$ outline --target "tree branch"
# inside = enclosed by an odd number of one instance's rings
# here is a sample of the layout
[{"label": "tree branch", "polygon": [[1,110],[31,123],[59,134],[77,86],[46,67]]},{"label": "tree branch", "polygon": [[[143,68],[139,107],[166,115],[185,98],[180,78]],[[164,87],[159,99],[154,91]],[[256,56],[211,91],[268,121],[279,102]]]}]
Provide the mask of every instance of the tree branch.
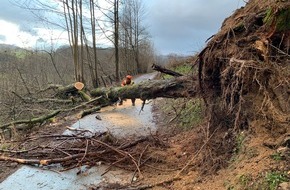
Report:
[{"label": "tree branch", "polygon": [[181,74],[176,72],[165,68],[155,64],[153,64],[152,67],[152,69],[166,74],[177,77],[182,76],[184,75]]}]

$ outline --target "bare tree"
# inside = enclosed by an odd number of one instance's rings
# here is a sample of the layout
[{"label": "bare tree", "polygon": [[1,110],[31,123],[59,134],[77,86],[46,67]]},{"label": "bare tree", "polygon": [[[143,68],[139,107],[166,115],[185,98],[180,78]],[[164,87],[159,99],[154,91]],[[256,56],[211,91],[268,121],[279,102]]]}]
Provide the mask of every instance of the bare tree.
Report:
[{"label": "bare tree", "polygon": [[[121,27],[122,33],[125,35],[121,36],[124,38],[122,40],[124,43],[127,54],[131,54],[132,52],[136,65],[133,64],[128,67],[132,67],[135,68],[140,72],[146,72],[147,70],[141,68],[147,68],[146,66],[144,67],[140,61],[140,54],[143,50],[139,49],[145,47],[145,46],[143,45],[148,44],[149,39],[149,35],[147,31],[145,26],[143,26],[143,21],[146,11],[145,13],[145,8],[141,1],[139,0],[126,0],[125,3],[124,7],[122,11]],[[144,51],[148,53],[148,50],[144,49]],[[146,49],[147,48],[152,47],[150,46],[146,46]],[[127,55],[128,58],[131,55]]]},{"label": "bare tree", "polygon": [[[82,61],[80,64],[79,59],[79,31],[79,27],[83,23],[79,24],[78,13],[79,6],[78,8],[77,0],[70,0],[72,1],[67,0],[63,0],[64,18],[65,16],[66,25],[69,38],[69,40],[72,52],[74,65],[74,72],[75,80],[77,81],[84,82],[83,79],[83,74],[82,67],[83,69]],[[80,9],[82,4],[80,0]],[[82,20],[82,17],[80,17],[80,20]]]},{"label": "bare tree", "polygon": [[120,76],[119,71],[120,73],[119,64],[119,0],[114,0],[114,39],[115,55],[115,62],[116,72],[115,70],[116,77],[116,81],[118,81],[120,80]]},{"label": "bare tree", "polygon": [[[108,14],[104,14],[109,20],[113,25],[112,24],[113,32],[112,30],[113,36],[111,40],[111,37],[109,36],[106,37],[113,43],[115,52],[114,57],[115,55],[115,68],[116,82],[120,80],[120,72],[119,53],[119,0],[114,0],[112,1],[108,0],[107,2],[110,4],[112,4],[113,11],[109,10],[108,9],[109,13]],[[105,34],[106,29],[102,29],[102,32],[103,30]],[[111,16],[112,15],[114,16]]]},{"label": "bare tree", "polygon": [[[145,62],[140,59],[146,55],[142,53],[144,45],[148,39],[148,35],[142,22],[143,17],[145,13],[144,7],[140,0],[125,0],[121,1],[117,0],[104,0],[110,6],[104,7],[100,7],[97,0],[63,0],[55,1],[54,3],[60,6],[54,6],[41,0],[22,0],[26,2],[30,2],[30,8],[27,4],[27,6],[31,11],[48,10],[49,14],[54,13],[58,14],[58,18],[62,18],[64,22],[59,22],[55,23],[56,26],[60,26],[67,31],[69,44],[70,44],[74,72],[74,77],[76,81],[85,82],[90,75],[93,87],[98,87],[99,85],[98,79],[101,72],[100,70],[101,66],[97,53],[97,39],[99,39],[100,31],[112,44],[114,48],[114,58],[115,64],[110,64],[115,70],[115,77],[116,81],[120,81],[120,71],[125,68],[126,71],[134,71],[134,75],[137,71],[141,72],[145,72],[147,67],[141,65]],[[102,16],[96,16],[96,11],[102,14]],[[52,21],[46,21],[53,25]],[[33,3],[37,1],[37,6]],[[45,17],[40,18],[45,21]],[[89,68],[89,71],[85,70],[85,68]],[[88,71],[89,75],[85,75]]]},{"label": "bare tree", "polygon": [[97,55],[96,38],[96,23],[95,10],[94,6],[95,4],[94,0],[90,0],[90,8],[91,24],[92,40],[93,44],[94,62],[94,72],[92,74],[92,79],[93,85],[95,88],[99,86],[98,81],[98,59]]},{"label": "bare tree", "polygon": [[[84,72],[85,56],[87,59],[88,65],[90,69],[90,74],[93,87],[99,87],[98,78],[98,63],[96,39],[96,23],[95,8],[97,5],[95,0],[82,1],[83,0],[70,0],[71,2],[69,5],[68,0],[63,1],[64,7],[64,11],[65,19],[67,24],[66,24],[71,46],[75,69],[75,75],[76,81],[84,82]],[[91,40],[93,48],[93,56],[91,56],[91,50],[88,37],[91,36]],[[84,9],[84,5],[86,5],[85,9],[89,14],[84,15],[83,13]]]}]

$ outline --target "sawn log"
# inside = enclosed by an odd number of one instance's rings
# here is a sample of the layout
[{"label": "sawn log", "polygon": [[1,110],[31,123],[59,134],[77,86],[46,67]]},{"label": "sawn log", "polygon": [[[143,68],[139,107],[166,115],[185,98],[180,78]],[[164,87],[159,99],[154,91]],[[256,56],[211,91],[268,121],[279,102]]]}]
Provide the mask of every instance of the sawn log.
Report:
[{"label": "sawn log", "polygon": [[108,101],[114,102],[118,100],[118,98],[128,99],[133,98],[139,98],[143,100],[154,99],[158,97],[174,98],[187,97],[195,97],[198,92],[198,88],[197,81],[189,77],[181,76],[183,77],[178,77],[170,79],[160,80],[149,80],[141,82],[140,83],[122,87],[102,88],[95,89],[90,92],[91,95],[95,97],[98,96],[103,96],[105,102]]}]

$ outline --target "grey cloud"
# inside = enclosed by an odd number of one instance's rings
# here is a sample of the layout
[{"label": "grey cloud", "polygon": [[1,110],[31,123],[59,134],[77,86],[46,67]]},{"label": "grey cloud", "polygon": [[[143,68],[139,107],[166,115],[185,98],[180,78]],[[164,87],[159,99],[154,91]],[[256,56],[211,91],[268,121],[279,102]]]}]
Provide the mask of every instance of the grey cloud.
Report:
[{"label": "grey cloud", "polygon": [[18,25],[27,25],[27,24],[35,21],[35,17],[34,17],[29,10],[21,8],[20,5],[21,5],[21,1],[11,0],[1,0],[1,4],[0,19],[7,20],[5,21],[11,22]]},{"label": "grey cloud", "polygon": [[150,32],[153,37],[155,46],[164,54],[171,53],[169,52],[189,54],[187,52],[194,52],[200,50],[205,44],[205,40],[218,31],[224,19],[232,14],[234,10],[240,7],[243,3],[238,0],[212,0],[207,3],[203,0],[151,0],[150,2],[147,22],[148,22]]},{"label": "grey cloud", "polygon": [[[33,12],[26,7],[30,7],[34,6],[37,7],[37,1],[29,0],[1,0],[1,4],[0,19],[13,23],[19,26],[20,31],[22,31],[30,34],[33,36],[37,36],[37,32],[33,28],[37,27],[39,28],[43,27],[43,24],[40,19],[42,17],[46,15],[45,11],[37,10],[38,9],[33,10]],[[47,3],[47,0],[44,1]]]},{"label": "grey cloud", "polygon": [[30,26],[28,25],[20,25],[19,28],[20,31],[28,33],[32,35],[33,36],[37,36],[38,35],[37,31]]},{"label": "grey cloud", "polygon": [[[150,34],[156,49],[163,54],[173,53],[190,54],[200,50],[205,44],[205,40],[218,31],[224,19],[229,16],[238,8],[245,3],[241,0],[212,0],[208,1],[200,0],[142,0],[148,11],[146,20],[144,20]],[[39,28],[43,27],[43,23],[39,23],[37,18],[28,10],[22,9],[10,3],[23,2],[32,3],[32,0],[1,0],[1,4],[0,19],[2,19],[19,25],[21,30],[29,33],[35,37],[38,33],[32,29],[35,25]],[[49,20],[53,23],[63,24],[61,20],[58,16],[46,15],[44,13],[36,13],[51,19]],[[46,23],[45,28],[50,27],[50,29],[55,27]],[[51,1],[43,0],[43,2],[49,3]]]},{"label": "grey cloud", "polygon": [[46,41],[42,38],[38,38],[37,41],[39,43],[46,43]]}]

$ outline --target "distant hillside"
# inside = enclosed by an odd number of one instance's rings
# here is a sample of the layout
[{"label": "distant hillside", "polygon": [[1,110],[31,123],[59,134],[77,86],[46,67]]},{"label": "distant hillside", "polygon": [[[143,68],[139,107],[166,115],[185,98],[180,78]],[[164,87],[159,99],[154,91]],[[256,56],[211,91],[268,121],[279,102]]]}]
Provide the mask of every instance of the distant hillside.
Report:
[{"label": "distant hillside", "polygon": [[[53,52],[40,50],[34,50],[36,51],[21,48],[13,45],[0,44],[0,69],[5,70],[10,69],[11,63],[25,63],[27,67],[27,72],[33,68],[42,67],[42,77],[46,77],[44,71],[51,73],[50,71],[54,71],[57,69],[61,76],[67,76],[71,81],[71,76],[74,72],[74,68],[72,52],[70,46],[63,46],[57,49]],[[125,77],[128,73],[134,75],[138,73],[146,72],[150,69],[152,64],[154,62],[154,56],[150,55],[145,51],[143,54],[139,54],[140,59],[137,65],[134,52],[131,50],[120,48],[119,51],[119,74],[121,78]],[[114,48],[104,48],[98,47],[97,50],[98,75],[97,80],[101,83],[110,83],[116,79],[115,69],[115,58],[114,54],[115,52]],[[84,47],[84,56],[82,60],[84,64],[85,82],[90,87],[93,75],[94,67],[94,50],[90,47]],[[169,59],[162,59],[156,62],[165,62]],[[49,76],[54,80],[59,76]],[[52,64],[52,58],[55,65]],[[38,69],[35,73],[39,73]]]},{"label": "distant hillside", "polygon": [[0,54],[1,52],[3,57],[3,55],[6,56],[15,56],[17,58],[23,59],[24,57],[30,53],[32,53],[32,51],[27,49],[21,48],[17,46],[13,45],[5,44],[0,44]]},{"label": "distant hillside", "polygon": [[18,46],[6,44],[1,44],[0,42],[0,51],[11,50],[12,50],[23,49],[19,47]]}]

